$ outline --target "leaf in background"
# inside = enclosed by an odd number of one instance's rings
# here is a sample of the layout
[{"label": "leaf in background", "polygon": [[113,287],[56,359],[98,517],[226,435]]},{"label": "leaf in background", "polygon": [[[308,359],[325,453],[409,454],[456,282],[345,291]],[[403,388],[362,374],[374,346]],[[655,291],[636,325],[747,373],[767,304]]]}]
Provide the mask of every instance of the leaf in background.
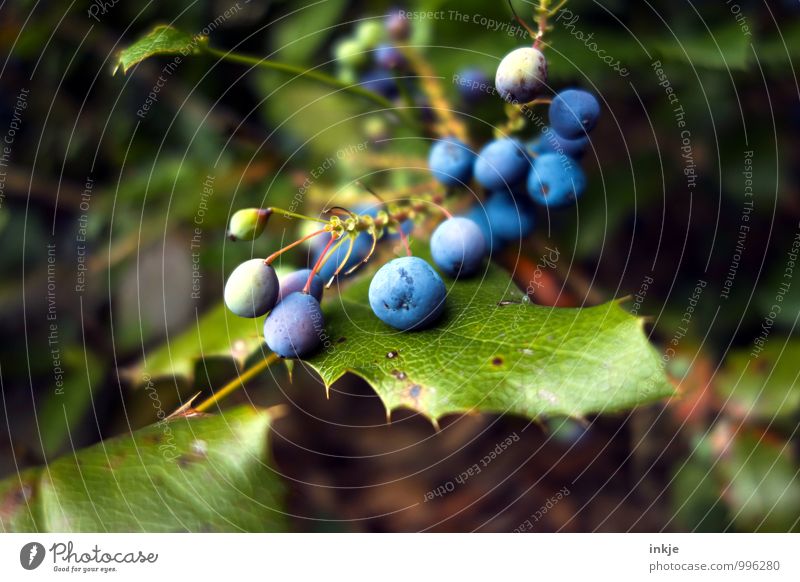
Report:
[{"label": "leaf in background", "polygon": [[734,522],[740,530],[751,532],[781,532],[798,531],[800,511],[800,483],[789,443],[778,441],[769,435],[743,429],[733,435],[731,426],[720,424],[711,436],[717,447],[721,449],[718,470],[725,485],[721,495],[728,505]]},{"label": "leaf in background", "polygon": [[[337,152],[345,148],[363,143],[361,123],[364,117],[359,115],[365,111],[363,103],[344,92],[301,78],[287,80],[286,74],[270,71],[260,71],[254,77],[256,85],[265,98],[262,110],[269,124],[278,128],[291,139],[290,153],[300,156],[300,160],[293,160],[294,166],[308,174],[314,172],[321,178],[315,182],[330,181],[336,176],[328,171],[337,165]],[[304,164],[302,158],[310,155],[310,160]]]},{"label": "leaf in background", "polygon": [[285,531],[288,527],[282,508],[284,487],[268,464],[268,443],[269,413],[242,406],[218,416],[181,418],[147,427],[128,436],[116,437],[53,462],[46,468],[24,473],[24,491],[17,475],[0,483],[0,523],[4,530],[51,532],[105,531],[120,532],[166,532]]},{"label": "leaf in background", "polygon": [[73,347],[70,347],[63,352],[63,363],[65,368],[64,381],[61,393],[52,392],[45,401],[37,416],[43,451],[46,459],[52,457],[73,441],[76,430],[87,415],[92,404],[93,390],[97,389],[106,371],[105,363],[96,354]]},{"label": "leaf in background", "polygon": [[206,45],[208,41],[207,37],[200,35],[191,35],[168,25],[157,25],[147,34],[126,48],[121,50],[118,54],[114,74],[120,68],[124,74],[133,66],[150,57],[157,55],[180,55],[199,54],[202,46]]},{"label": "leaf in background", "polygon": [[[330,28],[342,20],[347,4],[346,0],[328,0],[322,3],[314,3],[278,23],[272,35],[274,50],[285,62],[302,63],[309,63],[313,58],[315,53],[331,34],[339,34],[338,30],[352,32],[352,25],[347,25],[337,28]],[[307,24],[311,21],[315,22],[312,28]],[[298,9],[294,4],[291,9]]]},{"label": "leaf in background", "polygon": [[644,334],[642,320],[628,314],[616,302],[584,309],[553,309],[530,304],[503,270],[491,265],[484,278],[450,283],[446,314],[433,329],[405,334],[388,328],[374,316],[368,302],[369,277],[355,283],[323,308],[330,345],[306,362],[318,372],[328,386],[350,370],[371,383],[389,411],[403,405],[435,419],[445,414],[469,411],[512,412],[531,417],[543,415],[582,416],[591,413],[617,411],[672,395],[658,356]]},{"label": "leaf in background", "polygon": [[798,367],[796,356],[800,351],[800,341],[777,337],[770,337],[763,351],[754,359],[750,349],[729,353],[715,383],[716,390],[724,401],[726,409],[738,418],[751,417],[765,421],[782,420],[791,421],[800,410],[800,385],[798,385]]},{"label": "leaf in background", "polygon": [[263,318],[251,319],[237,317],[226,309],[225,304],[219,304],[203,315],[196,324],[192,325],[187,331],[168,341],[135,367],[130,376],[139,382],[144,375],[154,378],[169,376],[193,379],[195,363],[199,360],[216,357],[231,358],[241,366],[247,358],[257,350],[262,343]]},{"label": "leaf in background", "polygon": [[[747,70],[751,53],[751,37],[744,35],[738,25],[733,19],[729,25],[719,26],[710,31],[696,31],[689,35],[680,35],[666,39],[653,40],[651,45],[665,62],[674,61],[698,67],[713,69],[720,69]],[[643,39],[643,44],[648,45],[647,39]]]},{"label": "leaf in background", "polygon": [[731,523],[725,505],[720,502],[720,485],[718,476],[714,472],[714,468],[711,448],[708,440],[697,439],[692,450],[686,459],[678,460],[669,490],[671,505],[674,518],[682,531],[703,532],[721,532]]}]

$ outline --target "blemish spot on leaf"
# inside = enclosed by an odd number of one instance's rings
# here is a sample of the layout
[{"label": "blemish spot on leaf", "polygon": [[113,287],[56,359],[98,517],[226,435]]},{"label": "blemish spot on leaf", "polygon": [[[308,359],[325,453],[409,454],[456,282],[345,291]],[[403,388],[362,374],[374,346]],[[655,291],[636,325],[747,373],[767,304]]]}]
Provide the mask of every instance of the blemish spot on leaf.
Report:
[{"label": "blemish spot on leaf", "polygon": [[399,354],[398,351],[394,350],[387,352],[386,357],[388,359],[393,359],[397,357],[398,357]]},{"label": "blemish spot on leaf", "polygon": [[392,375],[399,380],[403,380],[407,378],[407,376],[405,372],[394,369],[391,372]]},{"label": "blemish spot on leaf", "polygon": [[520,301],[510,300],[502,300],[497,303],[498,308],[499,307],[503,307],[511,305],[517,305],[522,303]]},{"label": "blemish spot on leaf", "polygon": [[498,356],[493,358],[491,362],[493,366],[501,366],[504,362],[503,358]]},{"label": "blemish spot on leaf", "polygon": [[207,444],[204,440],[196,439],[191,444],[191,449],[194,454],[199,456],[206,457],[208,450]]},{"label": "blemish spot on leaf", "polygon": [[534,351],[528,348],[524,348],[519,351],[524,355],[534,355]]},{"label": "blemish spot on leaf", "polygon": [[549,391],[544,389],[539,389],[538,393],[540,397],[548,401],[549,403],[554,404],[558,402],[556,395]]},{"label": "blemish spot on leaf", "polygon": [[416,400],[418,399],[422,391],[422,387],[420,385],[416,384],[410,387],[408,392],[410,397]]},{"label": "blemish spot on leaf", "polygon": [[336,343],[340,344],[345,342],[347,339],[348,338],[341,336],[343,337],[339,337],[336,341]]}]

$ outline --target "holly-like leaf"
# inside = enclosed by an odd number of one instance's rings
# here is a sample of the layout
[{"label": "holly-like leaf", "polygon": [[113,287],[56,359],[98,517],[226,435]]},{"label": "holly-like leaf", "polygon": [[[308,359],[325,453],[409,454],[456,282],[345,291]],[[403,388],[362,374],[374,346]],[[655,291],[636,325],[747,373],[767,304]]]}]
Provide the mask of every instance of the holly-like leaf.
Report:
[{"label": "holly-like leaf", "polygon": [[209,39],[203,35],[192,35],[177,29],[169,25],[157,25],[148,33],[132,44],[118,53],[114,72],[121,69],[124,74],[133,66],[146,59],[156,55],[175,55],[186,56],[200,53],[203,47],[207,45]]},{"label": "holly-like leaf", "polygon": [[583,309],[548,308],[531,304],[502,269],[490,265],[484,277],[449,283],[446,312],[441,321],[429,330],[400,333],[377,320],[368,303],[369,276],[355,283],[324,307],[327,339],[319,354],[305,361],[320,374],[327,387],[348,371],[367,379],[382,399],[388,411],[403,405],[435,419],[445,414],[472,411],[511,412],[531,417],[546,415],[582,416],[586,414],[619,411],[671,395],[673,391],[665,376],[660,358],[645,336],[642,320],[627,313],[617,302]]},{"label": "holly-like leaf", "polygon": [[267,435],[270,422],[269,413],[242,406],[218,416],[182,417],[152,425],[130,435],[114,438],[55,461],[45,468],[27,471],[0,482],[0,530],[52,532],[106,531],[121,532],[284,531],[288,526],[282,508],[284,487],[269,464]]},{"label": "holly-like leaf", "polygon": [[210,358],[229,358],[236,362],[239,366],[263,344],[262,335],[263,320],[240,318],[228,311],[224,304],[219,304],[202,316],[197,323],[184,332],[166,342],[159,348],[150,354],[133,369],[128,372],[134,382],[138,383],[151,378],[170,377],[191,379],[194,374],[194,366],[198,360]]}]

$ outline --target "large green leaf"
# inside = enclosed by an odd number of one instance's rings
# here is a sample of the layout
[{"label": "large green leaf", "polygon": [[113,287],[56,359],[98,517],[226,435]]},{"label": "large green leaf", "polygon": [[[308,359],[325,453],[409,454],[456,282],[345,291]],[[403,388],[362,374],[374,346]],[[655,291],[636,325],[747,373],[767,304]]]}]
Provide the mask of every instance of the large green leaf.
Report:
[{"label": "large green leaf", "polygon": [[659,358],[644,334],[642,320],[627,313],[617,302],[584,309],[549,308],[531,304],[502,269],[490,265],[484,277],[450,284],[445,316],[432,330],[400,334],[375,318],[368,303],[369,277],[355,283],[325,307],[326,331],[330,341],[320,353],[307,361],[329,386],[346,372],[353,372],[370,382],[389,410],[402,406],[409,407],[435,419],[445,414],[472,411],[512,412],[531,417],[554,414],[573,416],[622,410],[672,394]]},{"label": "large green leaf", "polygon": [[221,303],[202,316],[197,323],[178,336],[171,338],[133,369],[130,373],[134,381],[139,382],[147,379],[171,376],[191,379],[194,374],[194,367],[197,360],[218,357],[231,359],[241,366],[247,358],[256,351],[263,341],[261,336],[263,323],[261,319],[248,319],[235,316]]},{"label": "large green leaf", "polygon": [[192,54],[198,54],[208,41],[207,37],[200,35],[191,35],[168,25],[157,25],[147,34],[126,48],[120,51],[117,56],[117,62],[114,72],[120,68],[124,74],[132,67],[147,58],[157,55],[177,55],[186,56]]},{"label": "large green leaf", "polygon": [[242,406],[218,416],[179,418],[147,427],[128,436],[114,438],[60,459],[43,468],[25,472],[0,483],[0,525],[4,531],[62,532],[67,531],[161,532],[182,531],[283,531],[288,528],[285,516],[281,509],[284,488],[268,461],[268,443],[269,413]]}]

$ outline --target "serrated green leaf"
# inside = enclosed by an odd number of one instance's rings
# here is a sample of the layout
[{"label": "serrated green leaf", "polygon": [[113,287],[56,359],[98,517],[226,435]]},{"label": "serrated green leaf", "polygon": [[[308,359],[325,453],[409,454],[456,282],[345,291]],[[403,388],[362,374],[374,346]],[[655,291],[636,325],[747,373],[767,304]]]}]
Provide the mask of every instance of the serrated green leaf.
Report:
[{"label": "serrated green leaf", "polygon": [[242,406],[218,416],[179,418],[147,427],[128,436],[116,437],[53,462],[47,468],[22,473],[23,483],[17,475],[0,483],[0,524],[5,531],[76,532],[82,531],[155,532],[285,531],[287,527],[285,515],[281,509],[284,487],[268,463],[268,443],[269,413]]},{"label": "serrated green leaf", "polygon": [[556,309],[530,304],[503,270],[490,265],[484,278],[449,283],[446,314],[433,329],[402,334],[383,324],[374,316],[368,302],[369,277],[355,283],[324,307],[326,333],[330,340],[319,354],[305,361],[319,373],[328,387],[346,372],[356,373],[371,384],[389,410],[405,405],[434,419],[446,414],[470,411],[511,412],[531,417],[550,415],[582,416],[587,414],[623,410],[673,394],[657,354],[643,332],[642,320],[628,314],[617,302],[584,309]]},{"label": "serrated green leaf", "polygon": [[118,53],[114,72],[121,69],[124,74],[133,66],[146,59],[156,55],[179,55],[184,56],[200,53],[203,46],[208,43],[208,38],[203,35],[191,35],[168,25],[157,25],[148,33],[132,44]]},{"label": "serrated green leaf", "polygon": [[262,345],[262,319],[248,319],[237,317],[225,308],[224,304],[219,304],[203,315],[196,324],[175,338],[171,338],[155,351],[149,355],[129,373],[135,382],[168,376],[191,379],[194,374],[194,366],[198,360],[210,358],[229,358],[240,365]]}]

